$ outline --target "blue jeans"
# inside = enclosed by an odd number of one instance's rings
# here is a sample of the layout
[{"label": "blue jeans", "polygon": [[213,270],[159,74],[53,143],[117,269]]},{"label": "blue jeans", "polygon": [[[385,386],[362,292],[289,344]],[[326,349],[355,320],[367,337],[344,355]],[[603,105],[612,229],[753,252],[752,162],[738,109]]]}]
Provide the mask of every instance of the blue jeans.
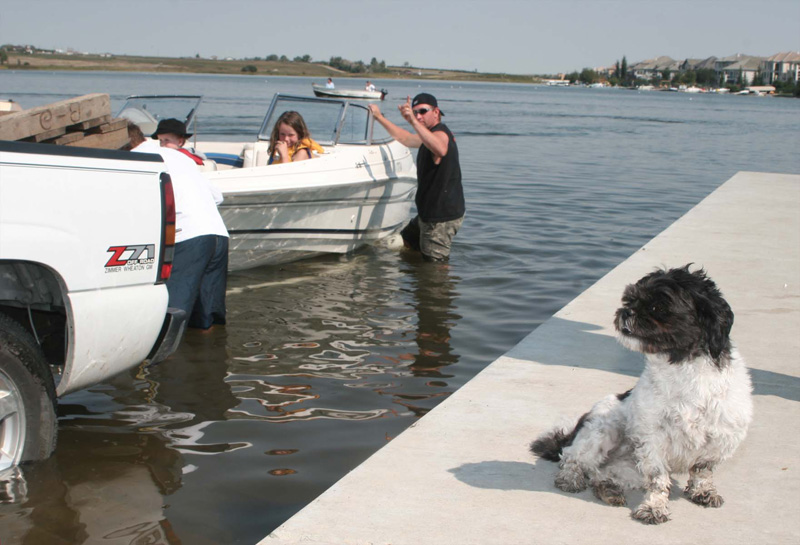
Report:
[{"label": "blue jeans", "polygon": [[216,324],[224,325],[226,321],[225,299],[227,279],[228,253],[229,238],[215,235],[204,235],[175,244],[172,273],[166,284],[169,292],[169,306],[184,309],[189,317],[188,326],[194,328],[207,329]]}]

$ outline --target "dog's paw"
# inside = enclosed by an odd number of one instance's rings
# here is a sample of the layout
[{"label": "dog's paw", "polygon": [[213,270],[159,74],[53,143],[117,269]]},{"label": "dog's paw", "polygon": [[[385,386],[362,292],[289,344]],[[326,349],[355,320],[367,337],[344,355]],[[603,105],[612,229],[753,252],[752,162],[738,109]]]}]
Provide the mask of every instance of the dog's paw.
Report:
[{"label": "dog's paw", "polygon": [[657,507],[647,504],[642,504],[636,508],[632,514],[633,518],[647,524],[660,524],[668,521],[670,517],[669,510],[665,507]]},{"label": "dog's paw", "polygon": [[626,506],[626,500],[621,487],[610,481],[604,481],[594,485],[593,488],[594,493],[597,498],[611,506]]},{"label": "dog's paw", "polygon": [[719,508],[724,504],[724,500],[715,490],[691,491],[687,488],[684,492],[691,501],[695,503],[706,507]]},{"label": "dog's paw", "polygon": [[585,490],[587,487],[586,479],[582,471],[575,468],[567,468],[559,471],[555,479],[555,486],[566,492],[576,493]]}]

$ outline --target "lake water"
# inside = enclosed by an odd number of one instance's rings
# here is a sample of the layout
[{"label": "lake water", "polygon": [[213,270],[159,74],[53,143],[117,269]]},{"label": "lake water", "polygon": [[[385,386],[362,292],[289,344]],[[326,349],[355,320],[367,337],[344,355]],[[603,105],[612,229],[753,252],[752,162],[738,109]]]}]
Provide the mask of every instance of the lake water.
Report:
[{"label": "lake water", "polygon": [[[59,404],[59,443],[52,459],[23,469],[26,489],[5,500],[0,487],[0,544],[254,544],[418,419],[739,170],[800,174],[800,100],[788,99],[517,85],[381,80],[376,83],[390,92],[382,107],[399,124],[398,103],[422,90],[436,94],[460,148],[468,213],[447,266],[431,264],[387,248],[369,248],[347,257],[326,257],[231,275],[229,283],[228,326],[206,335],[190,332],[176,355],[157,367],[132,371],[100,385],[64,397]],[[309,94],[312,79],[300,78],[104,73],[45,73],[0,71],[0,98],[12,98],[27,108],[94,92],[110,93],[114,113],[129,94],[203,94],[198,132],[216,140],[254,136],[274,92]],[[363,80],[338,80],[339,87],[363,86]]]}]

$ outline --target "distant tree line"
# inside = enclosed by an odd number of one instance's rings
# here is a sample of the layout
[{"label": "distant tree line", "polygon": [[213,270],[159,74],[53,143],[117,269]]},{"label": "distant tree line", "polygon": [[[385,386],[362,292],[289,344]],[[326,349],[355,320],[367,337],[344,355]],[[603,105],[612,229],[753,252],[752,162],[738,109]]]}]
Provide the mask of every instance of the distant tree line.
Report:
[{"label": "distant tree line", "polygon": [[374,56],[368,65],[361,61],[351,61],[340,57],[334,56],[329,59],[328,65],[337,69],[352,73],[383,73],[388,72],[385,61],[378,61]]},{"label": "distant tree line", "polygon": [[[316,61],[320,64],[324,64],[336,69],[351,73],[387,73],[389,71],[384,60],[378,61],[374,56],[368,64],[360,60],[356,61],[352,61],[338,56],[332,56],[328,62],[322,61]],[[295,56],[291,61],[286,55],[269,54],[262,59],[266,61],[286,63],[290,62],[307,63],[314,62],[310,55]],[[253,65],[248,65],[242,68],[242,72],[254,72],[258,69]],[[244,60],[251,60],[260,61],[262,57],[255,57],[253,58]]]}]

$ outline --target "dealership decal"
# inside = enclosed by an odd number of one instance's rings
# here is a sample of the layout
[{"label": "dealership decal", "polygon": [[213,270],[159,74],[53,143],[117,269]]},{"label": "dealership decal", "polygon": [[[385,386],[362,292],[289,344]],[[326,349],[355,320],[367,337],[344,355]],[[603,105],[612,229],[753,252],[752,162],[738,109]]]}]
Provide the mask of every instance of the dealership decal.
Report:
[{"label": "dealership decal", "polygon": [[109,247],[107,251],[112,254],[105,266],[107,272],[115,272],[145,270],[153,269],[155,262],[155,244],[139,245],[115,246]]}]

